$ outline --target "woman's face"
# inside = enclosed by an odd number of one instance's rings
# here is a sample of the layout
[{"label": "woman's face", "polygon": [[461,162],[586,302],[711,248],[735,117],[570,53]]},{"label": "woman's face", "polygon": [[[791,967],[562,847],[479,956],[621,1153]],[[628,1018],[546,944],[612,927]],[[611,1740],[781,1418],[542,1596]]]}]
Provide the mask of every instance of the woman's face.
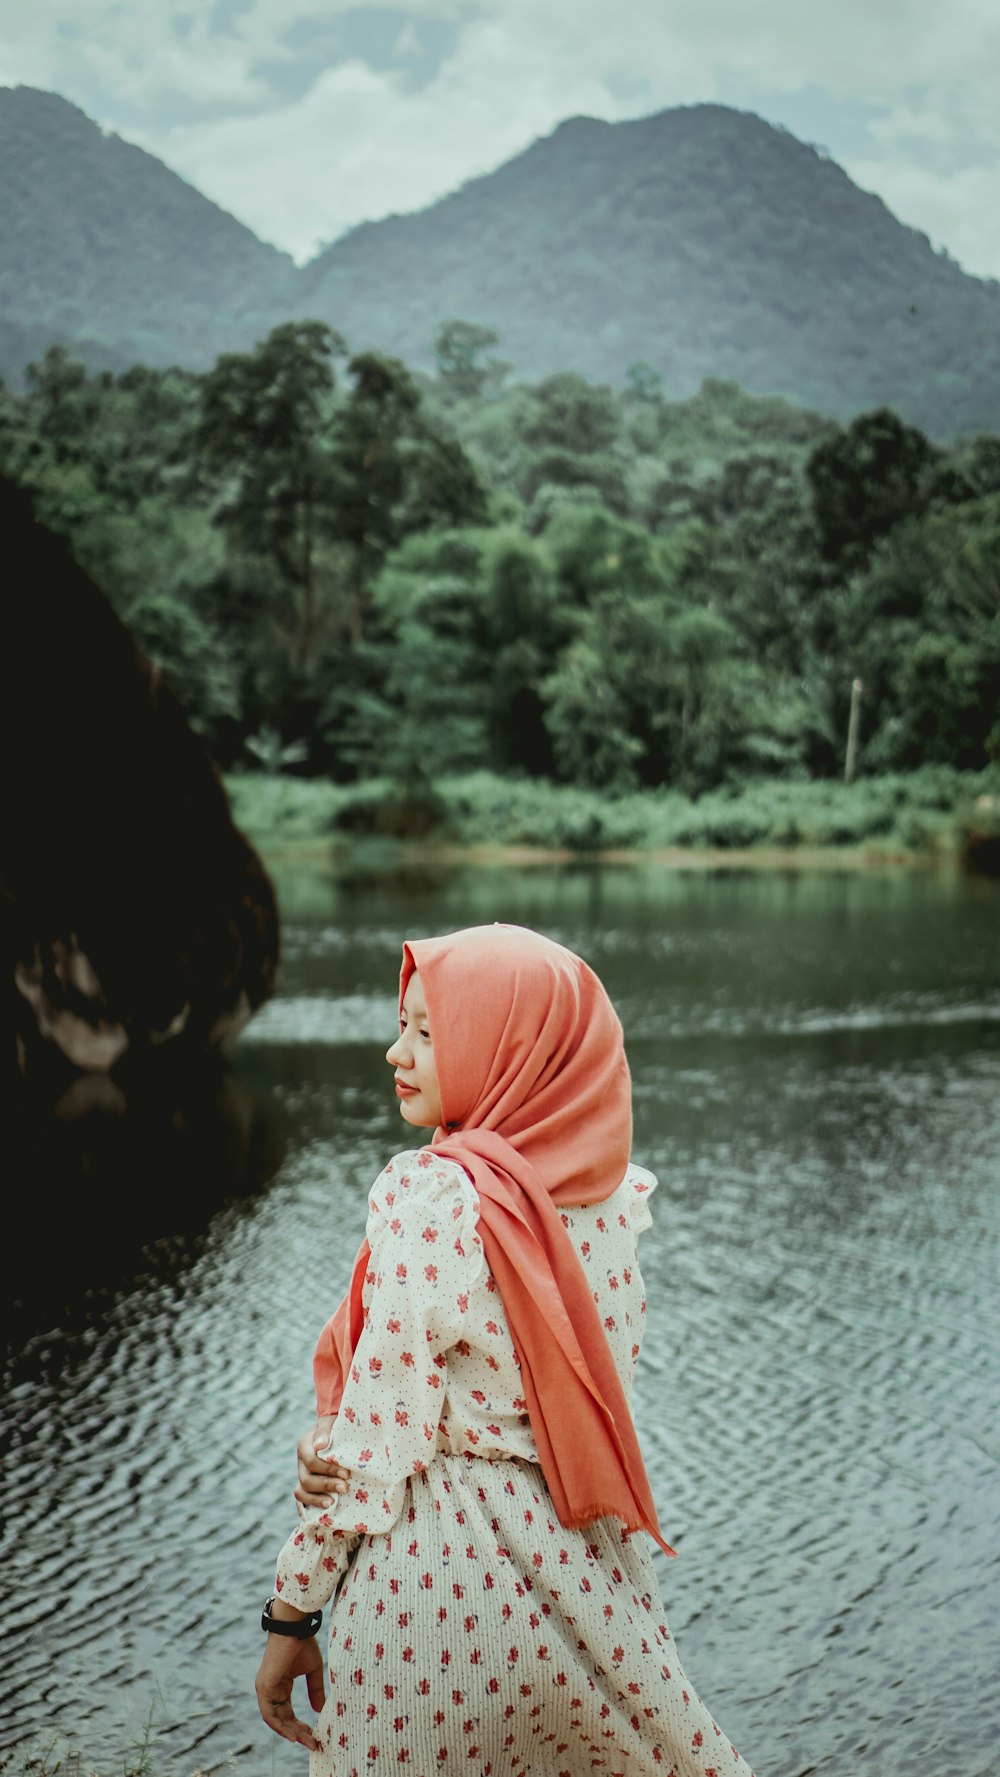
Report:
[{"label": "woman's face", "polygon": [[402,1117],[416,1127],[437,1127],[443,1123],[441,1097],[425,1003],[419,973],[415,971],[410,977],[401,1006],[399,1038],[387,1049],[386,1060],[395,1071],[395,1084]]}]

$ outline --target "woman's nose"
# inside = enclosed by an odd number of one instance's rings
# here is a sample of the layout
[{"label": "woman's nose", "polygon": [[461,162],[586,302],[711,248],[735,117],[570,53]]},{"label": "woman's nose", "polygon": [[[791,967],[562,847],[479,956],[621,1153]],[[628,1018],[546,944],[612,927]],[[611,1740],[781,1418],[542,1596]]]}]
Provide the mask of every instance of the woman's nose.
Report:
[{"label": "woman's nose", "polygon": [[412,1065],[412,1057],[408,1057],[403,1048],[401,1039],[397,1039],[386,1051],[386,1060],[392,1066],[403,1066]]}]

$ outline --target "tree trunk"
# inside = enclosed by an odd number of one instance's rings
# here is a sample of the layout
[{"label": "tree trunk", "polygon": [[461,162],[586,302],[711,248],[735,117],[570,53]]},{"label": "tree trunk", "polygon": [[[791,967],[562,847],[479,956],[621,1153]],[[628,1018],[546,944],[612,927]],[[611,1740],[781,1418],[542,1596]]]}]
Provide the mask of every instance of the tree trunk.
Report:
[{"label": "tree trunk", "polygon": [[316,618],[311,501],[307,493],[303,502],[303,531],[302,564],[303,602],[298,648],[299,658],[298,664],[301,671],[306,674],[311,670],[316,640]]},{"label": "tree trunk", "polygon": [[858,747],[861,697],[863,688],[861,678],[855,678],[852,685],[851,701],[844,776],[845,785],[854,782]]}]

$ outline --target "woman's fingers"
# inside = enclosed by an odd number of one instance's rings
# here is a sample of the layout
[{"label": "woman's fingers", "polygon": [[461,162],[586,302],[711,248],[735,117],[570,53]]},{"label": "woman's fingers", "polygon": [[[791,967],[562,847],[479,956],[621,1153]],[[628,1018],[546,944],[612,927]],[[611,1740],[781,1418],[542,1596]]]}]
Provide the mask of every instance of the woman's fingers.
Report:
[{"label": "woman's fingers", "polygon": [[317,1710],[322,1707],[324,1699],[323,1658],[315,1640],[290,1643],[287,1639],[271,1636],[268,1642],[256,1680],[255,1687],[260,1714],[269,1728],[283,1738],[304,1745],[312,1751],[320,1749],[311,1726],[296,1717],[292,1704],[294,1677],[305,1674],[310,1701]]},{"label": "woman's fingers", "polygon": [[[297,1459],[300,1476],[304,1473],[328,1477],[341,1466],[329,1454],[328,1446],[333,1422],[329,1419],[316,1421],[313,1428],[301,1437],[297,1446]],[[342,1470],[344,1476],[350,1471]]]},{"label": "woman's fingers", "polygon": [[298,1483],[294,1490],[294,1497],[303,1505],[312,1507],[332,1505],[335,1497],[347,1492],[351,1471],[335,1466],[321,1475],[300,1470]]},{"label": "woman's fingers", "polygon": [[[311,1750],[318,1750],[318,1744],[310,1727],[295,1716],[291,1703],[291,1679],[272,1688],[258,1680],[257,1691],[259,1711],[265,1723],[276,1733],[287,1740],[305,1745]],[[314,1676],[311,1672],[306,1679],[311,1701],[315,1683]],[[321,1675],[318,1687],[322,1705],[323,1684]]]},{"label": "woman's fingers", "polygon": [[302,1504],[308,1506],[326,1506],[332,1503],[335,1495],[346,1493],[351,1471],[325,1453],[334,1422],[332,1417],[326,1416],[317,1420],[311,1430],[300,1438],[297,1449],[298,1482],[293,1495]]},{"label": "woman's fingers", "polygon": [[314,1667],[308,1670],[306,1675],[308,1696],[311,1707],[318,1715],[322,1710],[325,1703],[325,1692],[324,1677],[325,1663],[321,1656]]}]

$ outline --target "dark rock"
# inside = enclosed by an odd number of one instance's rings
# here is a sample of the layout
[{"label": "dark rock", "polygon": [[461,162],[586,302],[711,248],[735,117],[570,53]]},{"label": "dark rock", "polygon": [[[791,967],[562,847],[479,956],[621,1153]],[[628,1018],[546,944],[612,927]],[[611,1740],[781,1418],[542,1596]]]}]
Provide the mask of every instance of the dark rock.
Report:
[{"label": "dark rock", "polygon": [[1000,878],[1000,795],[981,794],[976,800],[970,813],[959,825],[959,852],[962,865],[973,873]]},{"label": "dark rock", "polygon": [[0,678],[0,945],[7,988],[8,1049],[21,1073],[50,1074],[63,1092],[77,1074],[123,1074],[153,1062],[163,1051],[201,1053],[233,1036],[272,990],[278,954],[278,922],[274,891],[258,856],[233,824],[224,788],[202,741],[193,733],[171,691],[61,540],[38,523],[22,491],[0,477],[0,530],[6,574]]}]

